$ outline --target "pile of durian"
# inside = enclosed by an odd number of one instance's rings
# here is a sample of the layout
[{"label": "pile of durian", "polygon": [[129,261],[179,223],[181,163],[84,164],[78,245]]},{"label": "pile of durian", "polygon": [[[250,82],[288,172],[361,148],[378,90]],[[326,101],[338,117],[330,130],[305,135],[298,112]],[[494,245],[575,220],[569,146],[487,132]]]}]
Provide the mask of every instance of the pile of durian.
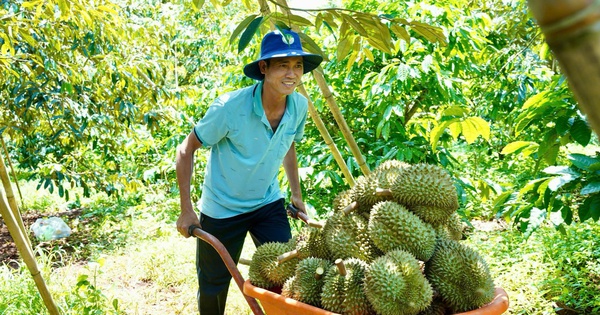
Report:
[{"label": "pile of durian", "polygon": [[493,299],[495,287],[486,263],[478,253],[460,242],[463,229],[458,213],[458,201],[456,189],[448,172],[439,166],[426,164],[408,164],[395,160],[382,162],[370,175],[358,177],[354,186],[336,196],[333,206],[334,210],[321,227],[317,224],[306,225],[287,243],[266,243],[258,247],[253,255],[248,275],[252,285],[268,289],[281,288],[281,295],[336,313],[357,315],[366,314],[395,315],[440,315],[467,311],[479,308]]}]

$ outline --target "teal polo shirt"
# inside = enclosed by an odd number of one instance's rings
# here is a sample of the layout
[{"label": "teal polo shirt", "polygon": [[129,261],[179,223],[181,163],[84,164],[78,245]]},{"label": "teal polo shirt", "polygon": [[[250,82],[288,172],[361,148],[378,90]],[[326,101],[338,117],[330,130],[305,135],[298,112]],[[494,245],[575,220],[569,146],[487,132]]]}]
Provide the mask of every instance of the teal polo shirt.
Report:
[{"label": "teal polo shirt", "polygon": [[205,147],[210,148],[209,158],[205,172],[205,178],[200,203],[200,210],[204,214],[217,219],[228,218],[255,210],[282,197],[277,178],[283,160],[293,141],[298,142],[302,139],[307,115],[308,102],[305,97],[296,92],[288,96],[285,112],[275,133],[273,131],[264,112],[261,99],[262,81],[252,86],[234,91],[218,97],[211,105],[204,116],[194,128],[195,134]]}]

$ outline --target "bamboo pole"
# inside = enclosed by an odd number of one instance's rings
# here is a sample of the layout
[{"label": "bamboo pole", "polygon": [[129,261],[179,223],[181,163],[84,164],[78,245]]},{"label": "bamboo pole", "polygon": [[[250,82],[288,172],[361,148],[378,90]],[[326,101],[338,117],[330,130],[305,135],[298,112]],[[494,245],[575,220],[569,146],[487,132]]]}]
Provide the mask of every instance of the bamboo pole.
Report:
[{"label": "bamboo pole", "polygon": [[595,132],[600,135],[600,4],[600,0],[529,0],[528,5],[530,10],[545,36],[545,40],[553,52],[561,67],[579,104],[578,105],[582,112],[587,115],[588,121]]},{"label": "bamboo pole", "polygon": [[[319,66],[318,68],[312,71],[312,73],[335,119],[351,151],[357,162],[357,163],[364,175],[368,175],[371,172],[353,136],[351,131],[336,102],[323,74],[323,69]],[[286,13],[291,14],[291,13],[286,0],[276,0],[282,6]],[[261,1],[261,8],[263,5],[263,1]],[[297,26],[295,30],[297,32]]]},{"label": "bamboo pole", "polygon": [[[4,188],[10,209],[16,221],[18,226],[22,230],[23,235],[27,235],[25,227],[15,198],[10,180],[4,163],[2,155],[0,153],[0,178],[2,182]],[[25,239],[29,247],[31,247],[31,242],[27,236]]]},{"label": "bamboo pole", "polygon": [[338,164],[341,170],[344,175],[346,180],[350,187],[353,187],[355,182],[353,177],[336,145],[328,131],[324,123],[320,117],[309,96],[303,85],[300,85],[299,89],[301,93],[308,99],[308,104],[309,113],[326,144],[332,152],[334,158]]},{"label": "bamboo pole", "polygon": [[312,71],[312,73],[316,80],[325,98],[334,117],[355,158],[357,163],[364,175],[368,175],[371,172],[352,134],[352,133],[343,116],[324,77],[322,68],[319,66],[318,68]]},{"label": "bamboo pole", "polygon": [[16,174],[14,170],[8,150],[2,136],[0,134],[0,141],[1,143],[7,159],[9,167],[10,167],[13,178],[14,181],[18,191],[21,202],[22,204],[24,199],[23,198]]},{"label": "bamboo pole", "polygon": [[54,302],[42,276],[35,259],[32,248],[28,244],[24,235],[14,215],[10,210],[4,191],[4,189],[0,189],[0,214],[4,220],[7,227],[16,245],[19,252],[30,272],[46,307],[51,315],[58,315],[60,314],[56,305]]}]

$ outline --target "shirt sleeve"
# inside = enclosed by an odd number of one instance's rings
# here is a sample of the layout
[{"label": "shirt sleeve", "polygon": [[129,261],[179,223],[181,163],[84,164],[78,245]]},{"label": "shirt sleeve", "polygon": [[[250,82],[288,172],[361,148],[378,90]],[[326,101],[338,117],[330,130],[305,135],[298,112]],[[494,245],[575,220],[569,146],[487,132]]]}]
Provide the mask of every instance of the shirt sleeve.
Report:
[{"label": "shirt sleeve", "polygon": [[194,131],[197,137],[202,143],[203,146],[210,147],[214,145],[227,136],[229,129],[227,114],[227,108],[226,108],[222,98],[217,98],[211,105],[202,119],[197,124],[194,128]]}]

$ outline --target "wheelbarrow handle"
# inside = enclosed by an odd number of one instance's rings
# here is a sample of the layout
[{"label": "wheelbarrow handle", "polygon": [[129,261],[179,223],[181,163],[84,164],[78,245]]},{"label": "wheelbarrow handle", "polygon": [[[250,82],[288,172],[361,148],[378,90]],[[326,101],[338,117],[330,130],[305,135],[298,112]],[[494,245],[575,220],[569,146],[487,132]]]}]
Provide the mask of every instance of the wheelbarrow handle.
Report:
[{"label": "wheelbarrow handle", "polygon": [[223,244],[215,237],[209,233],[201,229],[201,227],[196,225],[191,225],[188,230],[189,235],[200,239],[210,244],[218,253],[244,296],[254,315],[264,315],[263,311],[260,307],[255,299],[243,293],[243,285],[245,281],[229,253]]},{"label": "wheelbarrow handle", "polygon": [[314,227],[321,228],[323,227],[323,223],[310,219],[307,214],[301,211],[297,208],[291,203],[289,203],[286,209],[289,216],[295,219],[299,219],[301,220],[310,226]]}]

